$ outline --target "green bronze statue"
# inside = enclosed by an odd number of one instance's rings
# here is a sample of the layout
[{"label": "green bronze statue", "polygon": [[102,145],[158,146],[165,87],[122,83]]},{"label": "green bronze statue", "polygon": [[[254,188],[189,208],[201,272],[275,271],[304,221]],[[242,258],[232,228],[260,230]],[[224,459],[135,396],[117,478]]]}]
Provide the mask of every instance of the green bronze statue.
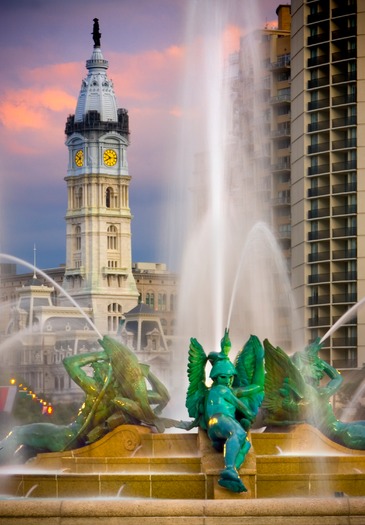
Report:
[{"label": "green bronze statue", "polygon": [[[265,384],[265,397],[261,408],[265,425],[284,426],[302,423],[308,423],[319,429],[326,437],[339,444],[352,449],[365,450],[365,421],[358,421],[346,423],[338,420],[334,414],[330,399],[339,389],[343,380],[341,374],[329,364],[317,355],[322,346],[318,339],[301,351],[297,352],[290,357],[279,347],[273,347],[268,340],[264,340],[266,377]],[[328,381],[326,385],[321,384],[326,377]]]},{"label": "green bronze statue", "polygon": [[[170,399],[167,389],[150,370],[149,366],[139,363],[134,353],[127,347],[106,335],[99,343],[104,350],[76,355],[65,358],[64,365],[71,378],[78,384],[85,393],[85,400],[76,417],[69,425],[57,425],[49,423],[35,423],[16,427],[0,442],[0,463],[8,461],[20,446],[26,447],[33,455],[39,452],[67,450],[80,447],[95,441],[120,424],[141,424],[156,428],[160,432],[174,425],[176,421],[158,416]],[[89,376],[85,370],[86,365],[93,368],[93,375]]]},{"label": "green bronze statue", "polygon": [[[167,389],[150,370],[148,366],[138,362],[136,355],[126,346],[107,336],[99,341],[103,350],[67,357],[63,363],[69,375],[85,392],[85,400],[76,417],[67,425],[57,425],[49,423],[36,423],[15,427],[0,443],[0,463],[12,462],[17,449],[24,447],[33,455],[39,452],[71,450],[94,442],[117,426],[123,424],[142,424],[162,432],[169,427],[189,429],[199,427],[206,431],[213,447],[217,450],[223,452],[224,466],[218,482],[221,486],[237,493],[247,491],[238,473],[250,448],[248,433],[259,411],[264,425],[271,426],[286,426],[306,422],[317,428],[330,439],[348,448],[365,450],[365,420],[348,423],[339,421],[334,414],[330,399],[341,387],[342,375],[318,355],[322,346],[319,339],[291,357],[278,347],[274,347],[266,338],[263,346],[256,336],[251,336],[232,364],[229,356],[231,345],[228,329],[222,338],[220,352],[212,352],[206,355],[200,343],[193,337],[190,342],[188,365],[189,384],[186,397],[186,406],[193,421],[187,422],[173,420],[159,416],[170,399]],[[212,382],[210,388],[206,383],[206,364],[211,363],[210,378]],[[86,373],[85,367],[92,367],[93,375]]]},{"label": "green bronze statue", "polygon": [[[251,445],[247,437],[247,433],[256,416],[264,395],[264,377],[263,348],[257,337],[252,336],[238,355],[233,365],[228,356],[231,345],[227,329],[221,341],[221,352],[211,352],[207,357],[202,347],[196,339],[192,338],[190,343],[188,369],[189,386],[187,391],[186,404],[189,415],[195,419],[187,428],[198,426],[206,430],[214,448],[219,451],[224,453],[224,460],[225,468],[221,471],[218,484],[236,493],[247,491],[239,476],[238,471],[242,464]],[[205,368],[208,361],[212,364],[210,375],[212,382],[210,387],[206,387],[206,375]]]}]

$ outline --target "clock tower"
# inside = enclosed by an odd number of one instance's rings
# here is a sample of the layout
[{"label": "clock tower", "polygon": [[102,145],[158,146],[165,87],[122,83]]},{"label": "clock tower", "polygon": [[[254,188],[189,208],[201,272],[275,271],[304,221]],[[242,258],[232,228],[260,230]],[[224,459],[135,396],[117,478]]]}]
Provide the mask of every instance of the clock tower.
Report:
[{"label": "clock tower", "polygon": [[131,178],[128,171],[127,150],[129,143],[129,117],[126,109],[118,109],[112,81],[107,77],[108,61],[104,59],[100,45],[99,20],[94,19],[93,37],[94,45],[91,58],[85,62],[88,74],[82,81],[75,114],[68,117],[65,130],[68,153],[68,167],[66,180],[68,193],[68,203],[66,217],[66,264],[63,287],[81,306],[91,308],[94,322],[101,333],[116,333],[122,315],[137,305],[138,293],[132,270],[131,241],[131,212],[129,206],[129,183]]}]

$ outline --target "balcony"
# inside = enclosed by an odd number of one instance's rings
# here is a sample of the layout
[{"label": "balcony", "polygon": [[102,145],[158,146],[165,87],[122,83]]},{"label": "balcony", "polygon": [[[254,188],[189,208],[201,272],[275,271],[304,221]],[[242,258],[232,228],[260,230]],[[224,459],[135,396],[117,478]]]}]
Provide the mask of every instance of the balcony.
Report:
[{"label": "balcony", "polygon": [[321,21],[329,18],[329,13],[325,11],[320,11],[320,12],[308,15],[307,19],[307,23],[309,24]]},{"label": "balcony", "polygon": [[347,60],[352,58],[355,59],[357,54],[357,50],[355,49],[347,49],[345,50],[340,51],[333,53],[332,54],[332,62],[339,62],[337,61]]},{"label": "balcony", "polygon": [[355,181],[351,182],[346,182],[341,184],[333,185],[332,188],[332,194],[349,193],[356,192],[357,190],[357,183],[358,182]]},{"label": "balcony", "polygon": [[355,204],[345,204],[347,205],[340,206],[336,206],[332,208],[332,212],[333,216],[346,215],[353,215],[357,213],[357,205]]},{"label": "balcony", "polygon": [[321,65],[328,63],[329,63],[329,57],[327,54],[324,54],[309,58],[307,61],[307,66],[308,68]]},{"label": "balcony", "polygon": [[321,230],[317,231],[314,231],[308,232],[308,241],[317,240],[329,239],[330,237],[330,230]]},{"label": "balcony", "polygon": [[332,236],[337,238],[340,237],[355,237],[357,234],[357,226],[352,226],[354,227],[350,227],[336,228],[332,230]]},{"label": "balcony", "polygon": [[335,128],[353,126],[357,124],[357,117],[358,116],[354,115],[352,116],[348,116],[340,118],[337,118],[332,120],[332,124],[333,128]]},{"label": "balcony", "polygon": [[272,199],[272,205],[275,206],[290,205],[291,200],[290,195],[288,195],[284,196],[275,198]]},{"label": "balcony", "polygon": [[308,278],[308,283],[311,284],[322,283],[326,283],[330,282],[330,274],[328,273],[322,273],[324,274],[319,274],[309,275]]},{"label": "balcony", "polygon": [[330,165],[328,164],[321,164],[323,165],[314,166],[310,166],[308,169],[308,176],[326,173],[329,173],[330,169]]},{"label": "balcony", "polygon": [[314,197],[326,195],[329,195],[330,191],[330,186],[323,186],[319,187],[309,188],[307,192],[307,196],[310,197]]},{"label": "balcony", "polygon": [[357,337],[343,337],[341,338],[334,338],[332,339],[332,343],[333,347],[357,347]]},{"label": "balcony", "polygon": [[314,219],[318,218],[329,217],[330,215],[330,208],[328,207],[326,208],[324,208],[312,209],[308,211],[308,219]]},{"label": "balcony", "polygon": [[351,26],[353,27],[342,28],[337,30],[332,31],[332,40],[334,40],[351,37],[352,36],[356,36],[356,27]]},{"label": "balcony", "polygon": [[356,12],[356,5],[354,2],[353,4],[347,5],[343,5],[343,6],[332,9],[332,17],[346,16],[350,14],[355,14]]},{"label": "balcony", "polygon": [[326,261],[330,259],[330,251],[324,251],[322,252],[312,253],[308,254],[308,261],[309,263],[313,262]]},{"label": "balcony", "polygon": [[337,140],[332,142],[332,149],[334,150],[345,149],[356,148],[357,142],[356,138],[345,138],[347,139]]},{"label": "balcony", "polygon": [[329,78],[327,77],[320,77],[320,78],[309,80],[307,84],[308,88],[309,89],[321,87],[330,85],[329,84]]},{"label": "balcony", "polygon": [[315,100],[308,103],[308,111],[324,108],[329,107],[330,103],[330,100],[328,99],[321,99],[319,100]]},{"label": "balcony", "polygon": [[289,94],[284,94],[280,95],[277,95],[273,97],[270,98],[270,102],[271,104],[290,103],[291,99],[291,95]]},{"label": "balcony", "polygon": [[334,163],[332,165],[332,170],[337,172],[339,171],[356,170],[357,164],[356,160],[348,160],[350,161],[346,161]]},{"label": "balcony", "polygon": [[[75,122],[75,115],[70,115],[67,119],[65,130],[66,135],[70,135],[75,132],[82,133],[86,131],[92,131],[115,132],[122,133],[129,136],[129,117],[127,111],[121,108],[118,111],[118,121],[102,121],[99,111],[94,110],[88,111],[86,114],[84,119],[80,122]],[[89,63],[94,61],[88,61]]]},{"label": "balcony", "polygon": [[276,172],[285,171],[289,170],[290,172],[290,161],[279,161],[279,162],[271,166],[271,171]]},{"label": "balcony", "polygon": [[127,276],[128,274],[128,272],[126,268],[114,267],[108,267],[106,266],[102,268],[102,271],[104,275],[118,275]]},{"label": "balcony", "polygon": [[322,142],[324,143],[317,144],[313,144],[308,146],[308,154],[320,153],[321,152],[329,151],[330,147],[330,143],[328,142]]},{"label": "balcony", "polygon": [[330,326],[330,317],[316,317],[312,318],[309,318],[308,321],[308,325],[309,327],[324,326]]},{"label": "balcony", "polygon": [[276,70],[286,69],[290,67],[290,56],[285,56],[276,62],[270,63],[269,67],[267,68],[270,69],[272,71]]},{"label": "balcony", "polygon": [[330,295],[321,295],[317,296],[312,296],[308,298],[308,305],[318,305],[329,304],[331,299]]},{"label": "balcony", "polygon": [[284,126],[284,127],[273,130],[270,133],[271,138],[278,138],[290,136],[290,126]]},{"label": "balcony", "polygon": [[79,277],[84,277],[85,275],[85,267],[83,266],[78,266],[80,267],[68,268],[65,271],[65,277],[67,280],[71,278],[72,277],[81,276]]},{"label": "balcony", "polygon": [[[356,325],[357,323],[357,317],[356,315],[350,319],[348,319],[346,323],[343,324],[345,325]],[[336,323],[336,322],[344,316],[333,316],[332,320],[332,324]]]},{"label": "balcony", "polygon": [[349,303],[354,303],[354,305],[357,301],[357,294],[355,293],[346,293],[344,294],[334,294],[332,297],[332,302],[337,304],[342,303],[348,304]]},{"label": "balcony", "polygon": [[332,366],[337,369],[344,369],[357,368],[357,360],[355,359],[341,359],[339,360],[333,360],[332,362]]},{"label": "balcony", "polygon": [[357,279],[357,272],[355,271],[347,271],[343,272],[334,272],[333,275],[333,280],[334,282],[345,281],[356,281]]},{"label": "balcony", "polygon": [[308,124],[308,132],[313,132],[322,130],[327,129],[329,129],[330,125],[330,121],[328,120],[322,120],[324,121],[315,122]]},{"label": "balcony", "polygon": [[324,42],[328,42],[329,40],[329,35],[327,32],[323,32],[315,35],[309,36],[307,39],[307,45],[309,46],[322,43]]},{"label": "balcony", "polygon": [[287,229],[283,231],[278,231],[277,234],[278,239],[283,240],[290,240],[291,238],[291,233],[290,229]]},{"label": "balcony", "polygon": [[349,72],[338,74],[332,76],[332,82],[333,84],[346,83],[350,81],[356,81],[357,79],[357,73],[356,71],[353,71]]},{"label": "balcony", "polygon": [[354,249],[336,250],[335,249],[332,253],[332,257],[334,260],[347,259],[356,259],[357,257],[357,250],[355,247]]},{"label": "balcony", "polygon": [[335,106],[351,104],[356,102],[356,94],[354,93],[350,93],[352,94],[349,94],[338,96],[332,98],[332,105]]}]

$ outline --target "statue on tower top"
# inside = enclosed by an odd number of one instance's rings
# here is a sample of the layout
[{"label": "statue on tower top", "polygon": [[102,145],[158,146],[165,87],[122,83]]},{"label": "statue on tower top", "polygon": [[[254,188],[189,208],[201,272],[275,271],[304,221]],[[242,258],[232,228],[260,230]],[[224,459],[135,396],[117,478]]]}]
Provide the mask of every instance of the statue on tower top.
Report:
[{"label": "statue on tower top", "polygon": [[101,34],[99,28],[99,22],[97,18],[94,18],[93,21],[94,22],[93,27],[93,32],[92,32],[94,43],[94,48],[99,47],[100,47],[100,40]]}]

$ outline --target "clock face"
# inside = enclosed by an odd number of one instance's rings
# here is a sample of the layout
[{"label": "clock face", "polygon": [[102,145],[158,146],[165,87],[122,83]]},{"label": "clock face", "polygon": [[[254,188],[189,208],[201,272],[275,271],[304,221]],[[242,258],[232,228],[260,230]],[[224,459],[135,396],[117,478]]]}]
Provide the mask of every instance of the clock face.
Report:
[{"label": "clock face", "polygon": [[84,155],[82,150],[78,150],[75,154],[75,163],[78,167],[82,167],[83,165],[84,159]]},{"label": "clock face", "polygon": [[114,166],[117,162],[117,154],[114,150],[110,149],[108,149],[104,151],[103,159],[106,166]]}]

